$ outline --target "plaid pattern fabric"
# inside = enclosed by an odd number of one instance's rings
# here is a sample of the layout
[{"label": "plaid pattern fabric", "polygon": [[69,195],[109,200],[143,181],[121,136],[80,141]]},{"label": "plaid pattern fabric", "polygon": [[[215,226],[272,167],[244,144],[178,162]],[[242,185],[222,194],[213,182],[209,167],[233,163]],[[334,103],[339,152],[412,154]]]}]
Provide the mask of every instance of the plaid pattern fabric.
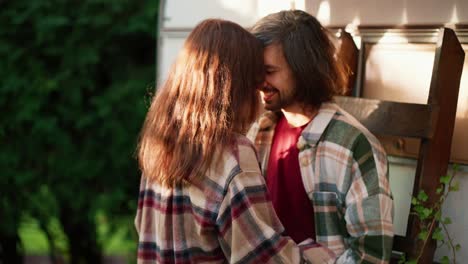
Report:
[{"label": "plaid pattern fabric", "polygon": [[[388,171],[386,154],[378,140],[361,124],[353,117],[333,103],[323,103],[318,114],[310,124],[305,128],[298,141],[300,169],[305,189],[314,207],[316,235],[316,239],[322,246],[321,250],[331,250],[334,254],[329,263],[388,263],[390,258],[393,239],[393,204],[388,177]],[[271,112],[266,112],[252,127],[247,136],[255,142],[262,166],[263,175],[265,175],[275,126],[278,116]]]},{"label": "plaid pattern fabric", "polygon": [[245,137],[239,136],[238,142],[228,151],[222,152],[220,161],[208,171],[206,177],[190,184],[185,184],[173,189],[165,188],[142,177],[141,181],[138,207],[135,223],[139,235],[138,254],[138,263],[303,263],[302,251],[312,251],[314,247],[311,242],[305,243],[299,248],[290,238],[280,236],[284,230],[275,213],[267,194],[264,180],[260,172],[258,160],[252,143]]}]

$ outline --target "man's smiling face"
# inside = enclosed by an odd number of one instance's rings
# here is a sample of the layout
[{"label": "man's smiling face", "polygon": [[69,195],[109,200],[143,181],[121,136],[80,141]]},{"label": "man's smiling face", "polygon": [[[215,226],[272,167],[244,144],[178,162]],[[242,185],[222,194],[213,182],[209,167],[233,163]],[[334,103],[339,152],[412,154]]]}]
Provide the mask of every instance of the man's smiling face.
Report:
[{"label": "man's smiling face", "polygon": [[272,44],[265,47],[264,52],[264,61],[266,70],[265,81],[263,85],[259,88],[263,104],[267,110],[276,111],[283,110],[287,111],[290,107],[296,104],[295,99],[295,79],[292,71],[283,54],[282,46],[279,44]]}]

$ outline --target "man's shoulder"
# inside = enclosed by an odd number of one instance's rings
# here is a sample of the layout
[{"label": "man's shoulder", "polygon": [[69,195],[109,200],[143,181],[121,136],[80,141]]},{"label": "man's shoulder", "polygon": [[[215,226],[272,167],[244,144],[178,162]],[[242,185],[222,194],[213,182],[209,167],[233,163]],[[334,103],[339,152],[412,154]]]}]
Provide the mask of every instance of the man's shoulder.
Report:
[{"label": "man's shoulder", "polygon": [[350,114],[337,106],[338,110],[333,117],[328,126],[322,138],[322,142],[330,142],[354,152],[371,151],[379,155],[379,159],[386,160],[385,155],[386,157],[385,151],[380,142],[366,127]]},{"label": "man's shoulder", "polygon": [[344,132],[342,133],[359,133],[363,134],[366,132],[363,125],[356,120],[354,120],[344,113],[340,111],[337,111],[331,120],[327,129],[328,130],[330,130],[326,132],[333,131],[339,130]]},{"label": "man's shoulder", "polygon": [[367,138],[370,134],[365,127],[361,124],[355,119],[343,110],[338,108],[333,116],[330,121],[322,136],[322,141],[334,143],[346,148],[351,148],[355,141],[362,137]]}]

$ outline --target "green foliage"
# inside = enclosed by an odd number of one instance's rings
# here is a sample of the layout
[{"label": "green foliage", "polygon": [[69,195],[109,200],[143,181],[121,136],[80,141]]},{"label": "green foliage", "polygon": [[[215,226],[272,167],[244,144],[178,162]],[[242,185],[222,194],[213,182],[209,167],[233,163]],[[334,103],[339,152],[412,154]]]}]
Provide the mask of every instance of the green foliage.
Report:
[{"label": "green foliage", "polygon": [[418,218],[420,231],[418,234],[418,239],[422,241],[422,246],[420,250],[420,254],[414,259],[408,259],[404,254],[397,263],[402,264],[409,264],[418,263],[419,260],[426,245],[429,240],[435,240],[441,245],[446,245],[452,253],[452,258],[445,256],[439,261],[442,263],[456,263],[456,251],[460,251],[461,247],[458,243],[455,246],[453,239],[448,232],[447,226],[453,222],[450,217],[442,218],[442,206],[450,193],[459,190],[459,183],[454,181],[454,178],[458,170],[458,165],[454,165],[451,174],[440,177],[440,184],[435,193],[440,197],[434,202],[428,201],[429,197],[424,190],[420,190],[417,196],[412,198],[411,202],[412,206],[411,214],[415,215]]},{"label": "green foliage", "polygon": [[58,224],[66,235],[72,260],[83,247],[95,247],[99,254],[103,245],[96,241],[96,224],[98,211],[107,217],[110,234],[120,223],[118,219],[128,219],[135,214],[139,174],[134,154],[137,138],[146,110],[144,98],[148,92],[154,88],[156,28],[158,1],[86,0],[81,1],[35,0],[18,0],[14,1],[0,1],[0,104],[0,143],[2,147],[0,154],[0,165],[2,172],[0,179],[0,202],[1,236],[16,237],[20,224],[27,216],[36,219],[43,230],[50,236],[51,250],[61,250],[61,245],[54,245],[54,236],[53,219],[60,219]]},{"label": "green foliage", "polygon": [[428,195],[423,191],[425,190],[421,190],[419,193],[417,198],[419,201],[426,202],[428,198]]},{"label": "green foliage", "polygon": [[[41,229],[37,220],[33,218],[26,216],[21,223],[19,230],[19,234],[22,240],[25,241],[24,245],[25,249],[25,253],[29,254],[38,255],[43,255],[51,250],[50,245],[45,234]],[[59,219],[51,219],[48,229],[52,231],[55,242],[57,253],[64,254],[67,250],[68,246],[67,244],[67,240],[58,220]]]},{"label": "green foliage", "polygon": [[444,240],[444,236],[442,232],[442,229],[440,227],[436,227],[432,235],[432,239],[439,241],[443,241]]},{"label": "green foliage", "polygon": [[445,256],[441,258],[440,263],[443,264],[449,264],[450,262],[450,260],[448,256]]}]

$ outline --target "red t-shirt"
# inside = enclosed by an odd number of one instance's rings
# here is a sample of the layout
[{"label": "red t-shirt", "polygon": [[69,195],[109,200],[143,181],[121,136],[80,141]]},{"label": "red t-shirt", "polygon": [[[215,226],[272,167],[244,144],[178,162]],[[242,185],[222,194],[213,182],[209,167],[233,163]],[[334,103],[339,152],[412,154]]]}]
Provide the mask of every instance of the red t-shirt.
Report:
[{"label": "red t-shirt", "polygon": [[315,239],[315,227],[313,207],[305,191],[301,176],[298,157],[297,141],[303,130],[307,125],[299,127],[293,127],[289,125],[285,117],[281,116],[276,126],[274,135],[266,174],[267,174],[266,180],[269,192],[276,212],[278,216],[285,228],[285,235],[290,236],[297,244],[308,238]]}]

